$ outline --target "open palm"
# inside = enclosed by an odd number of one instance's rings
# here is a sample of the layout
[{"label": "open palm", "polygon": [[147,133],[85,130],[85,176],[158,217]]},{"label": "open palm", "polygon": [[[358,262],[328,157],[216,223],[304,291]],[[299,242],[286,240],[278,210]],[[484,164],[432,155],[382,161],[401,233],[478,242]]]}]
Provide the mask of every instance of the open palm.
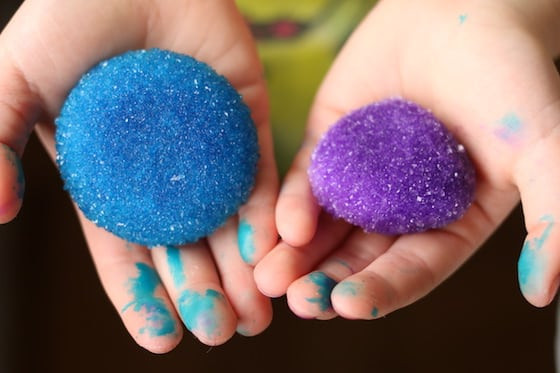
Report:
[{"label": "open palm", "polygon": [[[301,317],[327,319],[340,315],[347,318],[371,319],[385,315],[422,297],[444,280],[472,255],[504,219],[521,198],[529,234],[519,261],[519,278],[522,292],[531,303],[540,307],[548,304],[555,294],[560,272],[560,234],[555,223],[560,216],[560,199],[556,198],[560,184],[560,136],[557,125],[560,121],[560,82],[552,60],[554,46],[545,38],[546,10],[517,9],[507,1],[462,3],[439,1],[385,0],[370,13],[345,45],[319,90],[309,117],[306,141],[287,176],[278,201],[276,215],[278,229],[283,241],[260,262],[255,271],[256,280],[261,291],[270,296],[287,295],[290,308]],[[412,100],[432,110],[467,149],[476,167],[478,180],[475,201],[462,219],[442,229],[395,237],[365,233],[339,220],[335,221],[321,212],[311,193],[307,176],[310,155],[319,138],[342,115],[371,102],[396,96]]]},{"label": "open palm", "polygon": [[[127,329],[140,345],[154,352],[167,352],[181,340],[182,329],[179,317],[202,342],[213,345],[225,342],[237,331],[246,335],[254,335],[265,329],[271,320],[270,301],[259,293],[253,280],[253,269],[245,262],[254,263],[275,245],[277,236],[274,219],[277,185],[268,120],[268,103],[261,70],[252,39],[232,1],[208,1],[188,0],[160,2],[116,0],[97,2],[68,0],[60,1],[31,0],[25,2],[0,36],[0,141],[4,155],[0,159],[0,222],[12,220],[19,209],[23,192],[23,177],[19,161],[29,134],[38,122],[37,130],[50,155],[54,157],[53,120],[57,115],[69,91],[77,82],[81,75],[100,61],[129,50],[157,47],[190,55],[209,64],[219,73],[227,77],[249,106],[258,129],[261,156],[256,186],[247,204],[241,208],[240,213],[207,239],[181,248],[169,247],[147,248],[126,242],[97,227],[78,212],[96,267],[105,289],[122,318]],[[238,251],[238,226],[240,230],[243,258]]]}]

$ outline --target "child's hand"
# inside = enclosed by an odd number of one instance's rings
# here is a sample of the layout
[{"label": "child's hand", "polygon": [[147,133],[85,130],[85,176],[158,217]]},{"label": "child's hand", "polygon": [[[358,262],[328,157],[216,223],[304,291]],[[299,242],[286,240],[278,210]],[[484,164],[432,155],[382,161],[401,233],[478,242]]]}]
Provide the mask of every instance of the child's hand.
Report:
[{"label": "child's hand", "polygon": [[67,94],[83,73],[100,61],[128,50],[157,47],[187,54],[208,63],[232,82],[250,107],[258,129],[261,153],[257,183],[249,201],[240,211],[239,219],[233,218],[207,240],[182,248],[156,248],[152,250],[125,242],[95,226],[79,214],[101,281],[129,332],[140,345],[153,352],[167,352],[181,340],[182,328],[179,317],[202,342],[211,345],[225,343],[236,331],[248,335],[257,334],[266,328],[272,317],[270,302],[258,292],[253,280],[252,268],[242,261],[237,248],[237,230],[239,224],[246,262],[255,263],[276,243],[277,235],[273,215],[277,186],[268,119],[267,95],[253,41],[233,1],[178,0],[166,2],[113,0],[105,2],[28,0],[21,8],[0,36],[0,141],[2,154],[0,158],[0,222],[7,222],[15,216],[21,204],[23,177],[19,161],[29,134],[36,123],[40,123],[38,131],[50,154],[54,157],[53,120],[57,115]]},{"label": "child's hand", "polygon": [[[536,306],[548,305],[556,292],[560,276],[560,158],[560,82],[552,58],[559,50],[557,34],[560,11],[552,1],[509,1],[384,0],[372,11],[346,44],[321,87],[310,114],[306,141],[287,176],[279,197],[276,214],[278,229],[283,240],[255,269],[258,287],[268,296],[279,296],[287,292],[289,305],[301,317],[330,318],[337,314],[347,318],[371,319],[385,315],[418,299],[436,287],[466,261],[499,225],[521,198],[529,234],[522,251],[519,266],[520,287],[525,297]],[[411,99],[432,110],[464,144],[477,168],[478,183],[475,202],[462,219],[442,229],[397,237],[368,234],[322,215],[311,193],[306,173],[312,151],[321,135],[342,115],[370,102],[395,96]]]}]

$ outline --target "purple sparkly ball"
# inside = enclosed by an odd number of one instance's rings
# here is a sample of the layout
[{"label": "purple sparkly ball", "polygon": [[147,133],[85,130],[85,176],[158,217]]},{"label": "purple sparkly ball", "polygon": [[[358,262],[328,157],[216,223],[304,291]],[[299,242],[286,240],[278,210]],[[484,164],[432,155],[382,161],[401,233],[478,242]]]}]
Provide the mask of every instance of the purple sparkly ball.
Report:
[{"label": "purple sparkly ball", "polygon": [[312,156],[311,165],[308,172],[313,193],[322,207],[331,214],[362,228],[366,231],[392,235],[419,232],[442,227],[460,218],[473,201],[475,186],[475,170],[463,146],[457,143],[450,133],[432,113],[414,103],[400,99],[390,99],[363,107],[345,116],[332,126],[319,143]]}]

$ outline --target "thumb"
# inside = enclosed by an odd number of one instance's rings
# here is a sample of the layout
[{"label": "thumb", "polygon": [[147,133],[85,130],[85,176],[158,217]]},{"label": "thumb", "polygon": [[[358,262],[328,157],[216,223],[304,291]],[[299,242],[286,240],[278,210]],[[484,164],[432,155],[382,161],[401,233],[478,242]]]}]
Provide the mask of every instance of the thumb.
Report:
[{"label": "thumb", "polygon": [[0,223],[7,223],[16,216],[21,206],[24,192],[24,176],[21,164],[21,157],[32,127],[39,117],[40,109],[38,99],[23,76],[11,61],[8,55],[0,51]]},{"label": "thumb", "polygon": [[518,276],[520,288],[525,298],[532,304],[539,307],[543,307],[551,303],[557,291],[560,279],[560,199],[557,194],[560,188],[560,135],[556,129],[549,135],[536,143],[521,157],[517,170],[517,183],[520,189],[521,196],[528,234],[523,246],[518,263]]}]

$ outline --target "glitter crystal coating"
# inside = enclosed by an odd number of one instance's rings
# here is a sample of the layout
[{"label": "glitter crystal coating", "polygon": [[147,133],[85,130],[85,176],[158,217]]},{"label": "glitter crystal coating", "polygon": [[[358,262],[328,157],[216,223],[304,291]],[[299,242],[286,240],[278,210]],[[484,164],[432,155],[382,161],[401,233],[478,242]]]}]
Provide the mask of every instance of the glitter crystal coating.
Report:
[{"label": "glitter crystal coating", "polygon": [[428,111],[414,103],[400,99],[390,99],[363,107],[343,117],[329,129],[315,149],[308,172],[313,192],[321,206],[331,214],[363,228],[367,232],[376,232],[386,234],[404,234],[442,227],[461,217],[474,199],[475,171],[462,145],[458,144],[446,128]]},{"label": "glitter crystal coating", "polygon": [[126,53],[101,63],[85,74],[69,95],[56,122],[57,160],[66,188],[85,215],[99,226],[129,241],[147,245],[177,245],[195,241],[213,232],[246,201],[255,180],[258,149],[256,130],[247,107],[237,92],[226,79],[213,71],[209,66],[190,57],[163,50],[153,49]]}]

